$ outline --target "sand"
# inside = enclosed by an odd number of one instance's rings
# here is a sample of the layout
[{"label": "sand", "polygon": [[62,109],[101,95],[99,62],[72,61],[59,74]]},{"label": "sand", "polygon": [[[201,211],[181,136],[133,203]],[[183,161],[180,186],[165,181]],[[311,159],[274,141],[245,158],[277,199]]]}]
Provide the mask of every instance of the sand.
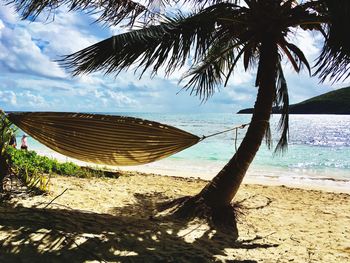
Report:
[{"label": "sand", "polygon": [[29,196],[18,194],[10,200],[3,200],[0,204],[0,262],[214,262],[350,262],[350,194],[291,188],[282,186],[242,185],[236,200],[244,206],[238,224],[240,237],[235,243],[228,234],[213,231],[203,222],[196,220],[187,222],[154,218],[156,206],[158,202],[186,195],[193,195],[199,192],[206,182],[201,180],[139,173],[134,172],[121,176],[117,179],[105,178],[82,179],[69,177],[57,176],[51,179],[50,193],[46,195]]}]

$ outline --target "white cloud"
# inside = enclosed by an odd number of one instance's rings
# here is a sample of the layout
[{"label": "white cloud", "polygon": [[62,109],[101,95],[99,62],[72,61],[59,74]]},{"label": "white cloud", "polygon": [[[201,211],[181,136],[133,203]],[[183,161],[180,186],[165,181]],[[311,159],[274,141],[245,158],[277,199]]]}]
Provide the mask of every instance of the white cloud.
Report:
[{"label": "white cloud", "polygon": [[30,92],[31,91],[28,91],[17,94],[19,95],[19,97],[20,101],[24,104],[22,105],[31,108],[36,108],[34,107],[41,108],[49,108],[50,104],[41,96],[40,95],[36,95]]},{"label": "white cloud", "polygon": [[2,36],[2,31],[5,27],[5,26],[1,19],[0,20],[0,40]]},{"label": "white cloud", "polygon": [[55,16],[55,20],[49,23],[35,22],[28,23],[29,22],[22,22],[22,24],[26,23],[26,28],[33,38],[45,40],[48,43],[43,52],[52,56],[56,58],[63,55],[67,55],[82,49],[91,45],[101,40],[86,30],[88,30],[90,21],[86,21],[85,27],[81,26],[77,13],[70,13],[59,11]]},{"label": "white cloud", "polygon": [[253,81],[255,76],[255,70],[248,69],[247,71],[245,70],[243,66],[242,61],[240,61],[235,69],[233,74],[231,76],[230,81],[229,79],[228,84],[229,88],[231,85],[233,88],[237,86],[243,86],[241,85],[251,86],[253,85]]},{"label": "white cloud", "polygon": [[27,72],[31,74],[48,77],[64,77],[65,73],[58,67],[56,63],[52,62],[50,58],[41,53],[40,49],[33,41],[31,36],[26,29],[20,27],[16,27],[13,29],[5,27],[7,28],[2,29],[0,48],[0,67],[2,71],[19,72]]},{"label": "white cloud", "polygon": [[[104,96],[103,92],[96,90],[94,91],[94,95],[96,98],[100,98]],[[106,102],[103,102],[104,105]]]},{"label": "white cloud", "polygon": [[235,89],[230,89],[226,91],[227,95],[233,102],[236,101],[236,102],[243,101],[253,101],[255,98],[257,90],[252,88],[250,89],[248,88],[243,91],[241,90],[236,91]]},{"label": "white cloud", "polygon": [[5,103],[3,104],[13,106],[17,105],[17,98],[16,94],[12,91],[0,91],[0,102]]},{"label": "white cloud", "polygon": [[55,91],[69,91],[72,89],[72,85],[59,79],[52,79],[34,78],[36,79],[28,78],[24,78],[24,77],[20,75],[18,79],[14,79],[13,82],[12,86],[13,88],[30,90],[31,91],[39,92],[43,93]]},{"label": "white cloud", "polygon": [[132,99],[124,94],[120,92],[107,91],[106,94],[107,98],[110,98],[112,101],[112,103],[116,103],[116,106],[119,107],[128,107],[138,105],[138,103],[136,100]]},{"label": "white cloud", "polygon": [[317,34],[310,31],[306,31],[302,30],[304,31],[297,31],[294,36],[291,42],[293,43],[301,49],[311,64],[315,59],[316,59],[320,52],[320,49],[317,44],[321,37],[320,34]]},{"label": "white cloud", "polygon": [[13,7],[9,5],[5,5],[4,3],[0,3],[0,17],[3,21],[7,21],[9,23],[16,23],[17,20],[18,22],[19,17],[17,13],[15,11]]}]

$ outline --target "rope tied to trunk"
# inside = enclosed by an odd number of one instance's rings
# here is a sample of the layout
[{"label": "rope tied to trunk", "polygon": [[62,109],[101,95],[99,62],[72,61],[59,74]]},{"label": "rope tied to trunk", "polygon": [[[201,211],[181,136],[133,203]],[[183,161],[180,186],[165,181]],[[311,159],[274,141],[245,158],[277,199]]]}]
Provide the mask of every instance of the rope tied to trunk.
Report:
[{"label": "rope tied to trunk", "polygon": [[249,123],[242,124],[229,129],[223,130],[225,131],[218,132],[208,135],[204,136],[204,134],[201,138],[200,141],[202,141],[210,137],[216,136],[221,134],[229,132],[235,130],[235,135],[234,139],[235,143],[235,150],[237,153],[238,130],[240,129],[244,129],[244,128],[252,123],[265,122],[268,124],[269,124],[269,120],[259,120],[257,121],[256,121]]},{"label": "rope tied to trunk", "polygon": [[200,140],[201,141],[210,137],[216,136],[221,134],[226,133],[233,130],[236,130],[236,133],[238,129],[243,129],[251,123],[245,123],[247,124],[242,124],[226,130],[219,132],[218,132],[208,135],[205,136],[203,135]]},{"label": "rope tied to trunk", "polygon": [[201,141],[202,141],[208,138],[219,135],[225,133],[235,130],[235,135],[234,139],[235,143],[235,150],[237,153],[237,145],[238,131],[239,129],[243,129],[247,126],[251,124],[249,123],[245,123],[247,124],[242,124],[226,130],[219,132],[215,133],[205,136],[203,135],[200,140]]}]

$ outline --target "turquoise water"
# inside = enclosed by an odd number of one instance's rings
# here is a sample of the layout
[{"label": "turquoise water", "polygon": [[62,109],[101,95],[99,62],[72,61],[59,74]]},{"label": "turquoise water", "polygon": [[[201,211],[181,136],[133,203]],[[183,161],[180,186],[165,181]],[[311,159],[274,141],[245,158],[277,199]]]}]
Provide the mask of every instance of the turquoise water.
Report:
[{"label": "turquoise water", "polygon": [[[327,169],[328,171],[332,169],[337,172],[341,170],[350,178],[350,116],[330,115],[290,115],[290,137],[288,151],[283,155],[274,156],[273,150],[269,150],[263,145],[253,163],[258,166],[277,167],[284,169],[292,168],[315,170],[321,171]],[[213,114],[193,115],[157,115],[139,114],[140,117],[152,119],[172,125],[193,133],[200,136],[207,135],[227,129],[240,124],[249,122],[250,115]],[[194,146],[169,158],[177,159],[217,161],[221,161],[226,162],[235,153],[235,136],[234,131],[214,137],[209,138]],[[272,117],[272,127],[276,127],[279,119],[278,115]],[[238,144],[243,137],[246,130],[239,130],[238,137]],[[275,145],[278,138],[278,133],[273,131]]]},{"label": "turquoise water", "polygon": [[[350,181],[350,115],[290,115],[290,138],[288,150],[283,156],[274,156],[273,150],[268,150],[265,144],[261,147],[248,172],[251,177],[280,178],[297,179],[341,181]],[[167,174],[172,174],[176,171],[208,179],[212,178],[234,154],[235,150],[234,131],[209,138],[194,146],[164,160],[149,165],[139,166],[138,170],[149,169],[156,173],[162,171]],[[174,114],[135,113],[131,114],[115,114],[119,115],[127,115],[151,120],[174,126],[200,136],[215,133],[249,121],[251,115],[223,114]],[[30,138],[29,140],[30,148],[45,153],[45,147],[37,142]],[[271,121],[275,144],[278,138],[278,133],[274,131],[279,119],[279,115],[274,115]],[[238,131],[238,143],[244,137],[245,129]]]}]

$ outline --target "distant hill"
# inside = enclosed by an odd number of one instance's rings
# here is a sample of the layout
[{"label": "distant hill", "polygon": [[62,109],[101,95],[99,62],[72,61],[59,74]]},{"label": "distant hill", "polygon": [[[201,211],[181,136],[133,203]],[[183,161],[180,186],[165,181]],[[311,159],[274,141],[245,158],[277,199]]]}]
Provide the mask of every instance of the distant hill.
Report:
[{"label": "distant hill", "polygon": [[[350,114],[350,87],[344,88],[329,92],[319,96],[317,96],[299,103],[295,104],[289,106],[289,113],[292,114]],[[238,113],[245,114],[252,113],[254,109],[250,108],[248,109],[244,109],[239,111]],[[274,113],[280,113],[280,110],[275,106],[272,111]]]}]

